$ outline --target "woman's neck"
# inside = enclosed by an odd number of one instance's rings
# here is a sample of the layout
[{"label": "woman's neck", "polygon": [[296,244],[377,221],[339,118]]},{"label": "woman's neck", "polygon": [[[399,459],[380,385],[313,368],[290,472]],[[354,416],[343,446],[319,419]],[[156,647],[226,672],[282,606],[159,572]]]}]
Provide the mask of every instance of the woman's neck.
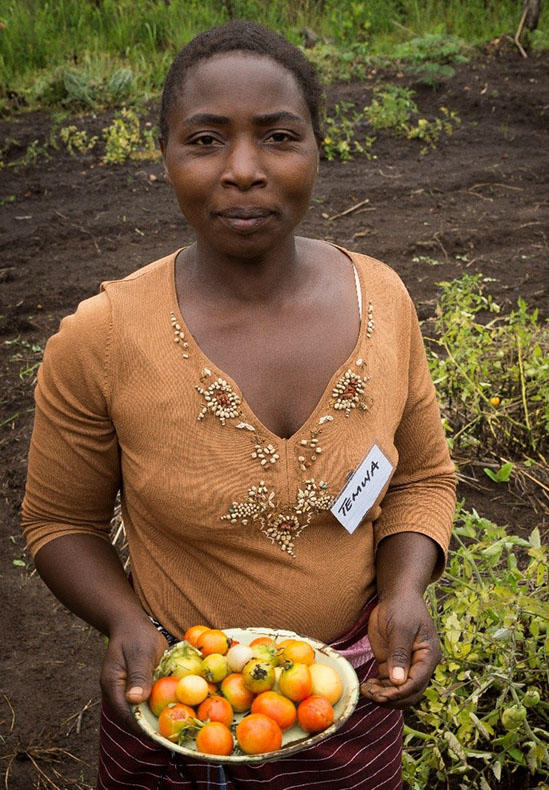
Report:
[{"label": "woman's neck", "polygon": [[294,291],[304,273],[301,264],[303,256],[299,250],[301,239],[297,239],[292,235],[284,244],[277,247],[276,251],[261,256],[247,258],[225,255],[198,240],[179,255],[177,263],[177,280],[186,290],[190,288],[195,295],[199,294],[206,298],[213,295],[218,302],[221,295],[223,300],[241,303],[249,302],[266,302],[282,298],[284,294]]}]

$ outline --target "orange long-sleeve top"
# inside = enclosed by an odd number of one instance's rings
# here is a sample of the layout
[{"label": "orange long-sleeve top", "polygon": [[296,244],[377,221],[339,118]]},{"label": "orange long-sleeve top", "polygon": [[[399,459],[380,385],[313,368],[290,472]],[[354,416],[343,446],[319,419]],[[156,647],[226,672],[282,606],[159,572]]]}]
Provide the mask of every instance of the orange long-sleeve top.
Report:
[{"label": "orange long-sleeve top", "polygon": [[[440,546],[439,574],[448,546],[455,503],[455,475],[446,444],[415,310],[405,287],[391,268],[369,257],[349,252],[359,278],[362,306],[361,331],[349,359],[335,371],[314,411],[296,434],[285,440],[270,432],[251,411],[237,384],[204,355],[186,326],[175,295],[175,252],[120,280],[104,283],[99,294],[82,302],[48,342],[35,393],[36,409],[23,510],[24,532],[32,554],[59,536],[78,533],[97,535],[107,541],[116,494],[120,490],[134,586],[143,607],[177,637],[195,622],[222,628],[250,625],[288,629],[328,642],[350,627],[375,591],[375,549],[383,537],[406,530],[429,535]],[[329,509],[374,443],[394,467],[393,475],[351,535]]]}]

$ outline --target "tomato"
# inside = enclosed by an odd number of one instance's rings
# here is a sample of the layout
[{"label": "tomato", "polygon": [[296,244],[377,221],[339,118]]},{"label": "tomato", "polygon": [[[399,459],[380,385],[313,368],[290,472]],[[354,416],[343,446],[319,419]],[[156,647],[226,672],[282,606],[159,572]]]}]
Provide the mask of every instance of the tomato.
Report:
[{"label": "tomato", "polygon": [[334,713],[332,705],[326,698],[319,695],[311,695],[299,703],[297,710],[297,717],[298,723],[301,729],[308,733],[320,732],[328,727],[333,723]]},{"label": "tomato", "polygon": [[176,695],[180,702],[189,705],[198,705],[208,696],[209,690],[207,681],[199,675],[187,675],[179,680],[176,690]]},{"label": "tomato", "polygon": [[296,711],[294,703],[289,699],[274,691],[267,691],[261,693],[253,700],[251,708],[252,713],[262,713],[275,720],[283,732],[288,729],[296,722]]},{"label": "tomato", "polygon": [[199,706],[197,714],[197,718],[203,721],[209,720],[223,723],[229,727],[233,720],[233,710],[230,704],[226,698],[219,696],[212,696],[205,699]]},{"label": "tomato", "polygon": [[302,640],[293,640],[290,644],[286,645],[280,656],[281,662],[289,661],[293,663],[298,663],[310,665],[315,661],[315,652],[311,645]]},{"label": "tomato", "polygon": [[260,636],[252,640],[249,644],[250,648],[261,644],[273,647],[275,646],[275,641],[273,638],[266,636]]},{"label": "tomato", "polygon": [[332,667],[326,664],[313,663],[309,666],[312,682],[311,694],[325,696],[333,706],[339,700],[342,694],[342,682],[336,670]]},{"label": "tomato", "polygon": [[263,691],[270,690],[274,685],[276,678],[273,665],[267,661],[257,659],[253,659],[244,666],[242,672],[245,686],[254,693],[259,693]]},{"label": "tomato", "polygon": [[261,713],[251,713],[240,721],[236,728],[236,734],[237,740],[242,750],[248,754],[257,754],[275,751],[280,748],[282,741],[282,731],[277,723],[272,719]]},{"label": "tomato", "polygon": [[185,640],[195,647],[197,646],[197,641],[200,635],[206,631],[210,630],[207,626],[201,625],[194,625],[187,630],[184,635],[184,640]]},{"label": "tomato", "polygon": [[274,667],[278,666],[279,656],[278,651],[276,647],[268,645],[263,642],[252,647],[252,657],[269,663]]},{"label": "tomato", "polygon": [[221,755],[230,755],[234,747],[233,735],[226,725],[217,721],[209,721],[200,730],[196,738],[196,747],[198,751],[206,754]]},{"label": "tomato", "polygon": [[230,640],[223,631],[216,629],[209,629],[201,634],[197,640],[197,645],[196,645],[204,657],[213,653],[218,653],[222,655],[226,654],[230,646]]},{"label": "tomato", "polygon": [[285,696],[296,702],[303,700],[311,694],[312,682],[310,671],[307,665],[300,663],[294,663],[284,668],[280,674],[279,685],[280,692]]},{"label": "tomato", "polygon": [[149,708],[157,718],[163,709],[170,703],[177,703],[178,699],[176,695],[176,690],[179,680],[177,677],[170,676],[157,679],[153,684],[152,689],[148,701]]},{"label": "tomato", "polygon": [[221,692],[228,701],[235,712],[240,713],[248,711],[254,698],[254,693],[247,688],[244,683],[244,676],[240,673],[232,673],[225,678],[221,684]]},{"label": "tomato", "polygon": [[180,733],[192,729],[195,725],[195,711],[189,706],[185,704],[177,703],[168,706],[163,709],[158,718],[158,728],[161,735],[173,742],[177,742]]},{"label": "tomato", "polygon": [[253,658],[253,651],[251,647],[239,644],[233,642],[227,654],[227,658],[230,669],[233,672],[241,672],[246,663]]},{"label": "tomato", "polygon": [[208,682],[219,683],[229,674],[229,667],[227,659],[225,656],[218,653],[211,653],[204,658],[201,665],[200,673]]}]

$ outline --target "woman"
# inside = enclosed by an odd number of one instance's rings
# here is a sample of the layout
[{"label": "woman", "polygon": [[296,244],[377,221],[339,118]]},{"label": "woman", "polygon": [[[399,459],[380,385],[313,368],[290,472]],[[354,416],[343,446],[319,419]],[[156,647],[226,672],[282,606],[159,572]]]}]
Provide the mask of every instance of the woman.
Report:
[{"label": "woman", "polygon": [[[49,342],[36,391],[36,412],[24,509],[25,533],[40,574],[62,602],[109,637],[101,677],[103,704],[98,788],[159,787],[299,788],[400,788],[401,708],[418,701],[441,654],[436,634],[422,597],[427,584],[442,571],[454,506],[454,480],[413,306],[401,282],[385,264],[294,233],[307,209],[318,165],[320,91],[313,71],[299,51],[273,32],[253,23],[235,22],[200,35],[182,50],[167,76],[162,102],[161,145],[166,171],[182,212],[197,234],[195,243],[143,268],[122,281],[103,283],[101,294],[83,302]],[[276,762],[228,770],[181,759],[140,736],[129,707],[148,698],[153,670],[169,641],[197,622],[218,628],[251,625],[286,628],[331,643],[350,657],[362,683],[362,699],[347,726],[316,748]],[[109,540],[109,523],[116,491],[120,490],[131,558],[133,587],[129,584]]]}]

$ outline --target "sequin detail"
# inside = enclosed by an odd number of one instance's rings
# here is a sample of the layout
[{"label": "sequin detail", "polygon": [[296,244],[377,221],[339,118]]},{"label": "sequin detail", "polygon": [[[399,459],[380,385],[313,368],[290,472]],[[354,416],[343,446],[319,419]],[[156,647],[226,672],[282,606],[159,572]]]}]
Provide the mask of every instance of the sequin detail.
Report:
[{"label": "sequin detail", "polygon": [[369,376],[361,376],[350,369],[348,369],[339,379],[332,392],[332,398],[331,402],[332,406],[335,410],[345,410],[345,417],[349,417],[352,409],[359,408],[368,411],[369,405],[368,399],[365,394],[366,386],[370,378]]},{"label": "sequin detail", "polygon": [[328,484],[323,481],[316,483],[315,479],[305,480],[302,488],[298,489],[295,505],[281,510],[277,509],[276,492],[269,489],[263,480],[249,489],[247,499],[240,502],[233,502],[227,513],[220,518],[233,524],[241,523],[242,527],[254,522],[265,536],[282,550],[294,557],[294,541],[310,522],[313,514],[330,509],[333,499],[327,492]]}]

